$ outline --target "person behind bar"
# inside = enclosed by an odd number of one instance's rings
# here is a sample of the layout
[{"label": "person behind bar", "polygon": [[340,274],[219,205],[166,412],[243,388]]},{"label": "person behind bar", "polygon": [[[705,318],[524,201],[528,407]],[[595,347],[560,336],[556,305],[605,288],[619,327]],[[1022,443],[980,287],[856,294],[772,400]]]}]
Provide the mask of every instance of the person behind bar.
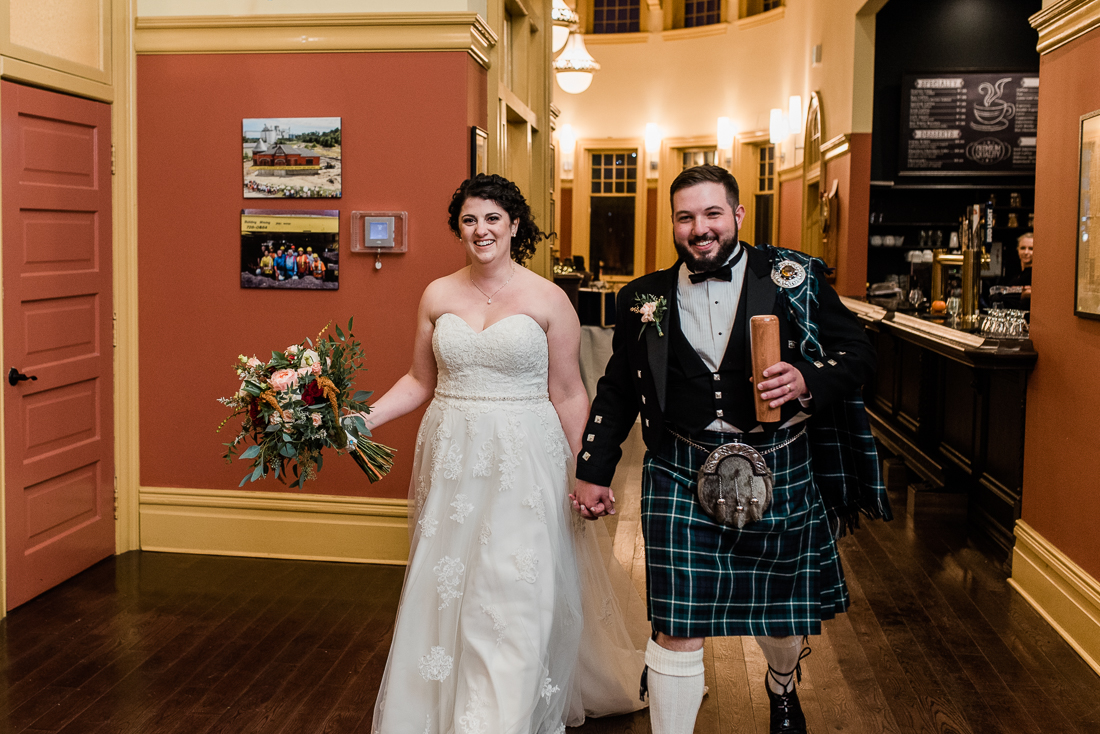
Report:
[{"label": "person behind bar", "polygon": [[[771,732],[806,732],[795,685],[804,635],[819,634],[822,622],[847,609],[849,599],[834,537],[855,524],[860,508],[872,516],[891,517],[858,388],[872,375],[875,354],[859,323],[824,280],[824,263],[799,253],[739,243],[738,232],[744,217],[737,182],[725,169],[709,165],[685,169],[671,185],[674,240],[679,259],[671,268],[636,279],[620,291],[612,355],[598,387],[583,436],[572,507],[588,520],[615,512],[610,486],[626,438],[640,411],[646,448],[641,497],[649,616],[655,634],[647,647],[643,691],[648,687],[653,734],[691,733],[704,691],[703,644],[708,636],[754,635],[769,665],[764,681],[771,704]],[[773,499],[763,518],[740,529],[718,523],[703,513],[696,495],[697,473],[711,449],[735,441],[749,444],[763,455],[774,478]],[[779,318],[782,361],[767,368],[757,390],[782,413],[777,423],[761,424],[756,420],[748,330],[750,316],[771,313]]]},{"label": "person behind bar", "polygon": [[1032,272],[1034,237],[1032,232],[1026,232],[1018,238],[1017,251],[1022,271],[1008,285],[1013,286],[1022,286],[1023,290],[1019,297],[1021,307],[1027,310],[1030,306],[1032,278]]}]

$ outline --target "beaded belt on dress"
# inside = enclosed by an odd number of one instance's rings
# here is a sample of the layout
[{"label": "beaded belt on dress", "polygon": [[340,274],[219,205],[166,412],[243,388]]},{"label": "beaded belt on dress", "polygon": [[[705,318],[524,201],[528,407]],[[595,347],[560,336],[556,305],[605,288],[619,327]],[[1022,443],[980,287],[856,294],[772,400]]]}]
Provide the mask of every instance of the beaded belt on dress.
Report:
[{"label": "beaded belt on dress", "polygon": [[447,399],[469,401],[496,401],[519,402],[544,402],[549,400],[549,394],[544,392],[535,394],[510,396],[494,396],[465,394],[455,393],[437,388],[434,395]]}]

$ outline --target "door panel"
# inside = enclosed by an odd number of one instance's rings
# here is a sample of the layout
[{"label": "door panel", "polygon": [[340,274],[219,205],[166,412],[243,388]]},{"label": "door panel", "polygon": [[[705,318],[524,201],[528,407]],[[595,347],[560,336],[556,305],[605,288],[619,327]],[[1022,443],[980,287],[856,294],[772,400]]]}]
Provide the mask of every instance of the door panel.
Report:
[{"label": "door panel", "polygon": [[104,104],[6,82],[0,82],[3,231],[3,375],[12,367],[36,379],[5,386],[5,516],[7,535],[7,605],[12,609],[114,552],[113,382],[112,361],[110,107]]}]

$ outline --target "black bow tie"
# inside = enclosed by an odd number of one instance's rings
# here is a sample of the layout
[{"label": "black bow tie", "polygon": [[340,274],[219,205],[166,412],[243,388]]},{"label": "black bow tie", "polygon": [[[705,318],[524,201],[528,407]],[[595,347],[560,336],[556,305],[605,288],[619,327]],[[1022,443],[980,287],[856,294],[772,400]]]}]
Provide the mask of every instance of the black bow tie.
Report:
[{"label": "black bow tie", "polygon": [[692,284],[697,284],[705,281],[709,279],[715,279],[730,282],[732,281],[732,270],[742,257],[744,253],[744,248],[739,246],[736,255],[724,265],[713,270],[704,271],[696,273],[689,271],[689,279]]}]

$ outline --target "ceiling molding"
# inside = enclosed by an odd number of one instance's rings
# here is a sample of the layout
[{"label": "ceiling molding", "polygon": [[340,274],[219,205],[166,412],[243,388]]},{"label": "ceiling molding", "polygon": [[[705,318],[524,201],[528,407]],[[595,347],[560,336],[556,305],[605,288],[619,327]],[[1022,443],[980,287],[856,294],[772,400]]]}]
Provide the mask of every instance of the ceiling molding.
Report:
[{"label": "ceiling molding", "polygon": [[1100,27],[1100,0],[1061,0],[1030,17],[1029,22],[1040,33],[1037,48],[1040,54],[1046,54],[1071,42]]},{"label": "ceiling molding", "polygon": [[450,13],[380,13],[358,14],[221,16],[181,16],[137,18],[133,43],[137,54],[299,53],[342,52],[390,52],[465,51],[486,69],[490,66],[490,52],[497,42],[497,35],[478,14],[466,12]]}]

